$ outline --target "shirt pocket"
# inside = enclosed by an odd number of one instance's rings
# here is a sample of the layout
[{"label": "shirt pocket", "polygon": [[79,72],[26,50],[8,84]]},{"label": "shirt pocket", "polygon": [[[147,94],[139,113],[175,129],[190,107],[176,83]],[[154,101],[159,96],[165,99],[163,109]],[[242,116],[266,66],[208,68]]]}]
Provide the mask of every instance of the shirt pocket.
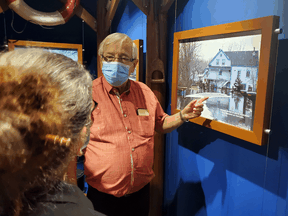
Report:
[{"label": "shirt pocket", "polygon": [[155,124],[152,119],[151,116],[137,116],[137,125],[135,125],[135,129],[139,135],[147,137],[150,137],[154,135],[154,132]]}]

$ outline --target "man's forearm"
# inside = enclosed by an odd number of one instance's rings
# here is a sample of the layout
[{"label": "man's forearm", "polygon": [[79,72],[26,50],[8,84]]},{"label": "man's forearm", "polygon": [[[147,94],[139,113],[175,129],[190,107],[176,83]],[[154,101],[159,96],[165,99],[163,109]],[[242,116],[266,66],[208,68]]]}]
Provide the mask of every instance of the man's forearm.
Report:
[{"label": "man's forearm", "polygon": [[177,113],[171,116],[166,117],[163,124],[161,133],[169,133],[173,131],[175,129],[176,129],[184,123],[185,122],[181,119],[180,112]]},{"label": "man's forearm", "polygon": [[166,117],[162,126],[162,130],[160,132],[164,133],[168,133],[172,131],[180,126],[189,119],[192,119],[200,116],[202,111],[203,111],[203,101],[207,100],[209,98],[207,97],[197,100],[196,99],[192,101],[187,105],[184,108],[184,109],[177,113],[171,116]]}]

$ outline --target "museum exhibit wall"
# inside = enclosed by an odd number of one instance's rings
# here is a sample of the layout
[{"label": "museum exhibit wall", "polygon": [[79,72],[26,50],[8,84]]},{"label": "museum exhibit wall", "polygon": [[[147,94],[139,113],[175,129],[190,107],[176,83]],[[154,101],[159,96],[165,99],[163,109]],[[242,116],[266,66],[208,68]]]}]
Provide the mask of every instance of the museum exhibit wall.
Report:
[{"label": "museum exhibit wall", "polygon": [[[186,123],[176,131],[166,135],[164,211],[165,216],[179,215],[183,216],[194,215],[204,216],[225,215],[229,216],[252,215],[288,215],[287,199],[288,167],[288,126],[284,123],[288,120],[287,105],[288,88],[286,83],[288,76],[287,54],[288,42],[287,37],[288,29],[284,25],[288,20],[288,5],[281,0],[271,1],[267,0],[261,1],[253,0],[249,1],[207,0],[191,0],[189,1],[179,1],[170,8],[169,12],[168,71],[168,92],[171,93],[172,57],[173,49],[172,45],[174,32],[233,22],[267,16],[274,15],[280,16],[280,27],[284,29],[284,33],[279,36],[278,65],[277,65],[271,124],[272,133],[270,137],[269,146],[259,146],[192,123]],[[167,101],[167,111],[170,112],[170,105],[171,101]]]},{"label": "museum exhibit wall", "polygon": [[[259,146],[192,123],[186,123],[177,130],[166,135],[164,198],[163,215],[172,216],[189,216],[193,215],[202,216],[224,215],[228,216],[257,215],[288,215],[287,199],[288,167],[288,127],[285,123],[288,119],[286,98],[288,94],[288,70],[287,59],[288,41],[285,36],[285,19],[288,24],[287,15],[283,12],[288,11],[287,4],[285,10],[283,1],[257,1],[199,0],[177,0],[170,9],[168,15],[168,48],[167,95],[165,111],[170,114],[172,71],[173,37],[174,32],[220,24],[273,15],[280,15],[280,26],[284,31],[279,37],[279,46],[271,124],[271,133],[269,145]],[[119,31],[127,34],[133,39],[144,39],[144,54],[146,50],[146,17],[130,0],[120,2],[113,21],[111,32]]]},{"label": "museum exhibit wall", "polygon": [[[61,43],[69,43],[82,44],[84,49],[83,54],[83,62],[90,71],[93,76],[96,77],[96,69],[97,45],[96,41],[97,37],[95,32],[85,23],[82,23],[81,19],[78,16],[74,15],[65,25],[42,27],[39,25],[33,24],[21,18],[17,13],[13,13],[10,9],[0,14],[0,45],[2,50],[3,41],[5,37],[5,31],[8,39],[22,40],[37,41]],[[34,9],[45,12],[52,12],[59,9],[64,5],[58,0],[41,1],[37,0],[26,0],[25,2]],[[82,0],[81,5],[92,15],[96,18],[96,1],[86,0]],[[6,24],[6,30],[4,29]],[[13,27],[12,29],[11,24]]]}]

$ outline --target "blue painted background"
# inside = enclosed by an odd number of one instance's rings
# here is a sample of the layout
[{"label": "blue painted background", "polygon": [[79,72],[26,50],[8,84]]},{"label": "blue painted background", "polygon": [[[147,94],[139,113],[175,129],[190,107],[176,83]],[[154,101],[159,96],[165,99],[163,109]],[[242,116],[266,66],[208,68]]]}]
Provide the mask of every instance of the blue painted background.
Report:
[{"label": "blue painted background", "polygon": [[[287,148],[288,138],[286,133],[287,129],[286,121],[288,117],[285,107],[288,90],[285,83],[288,77],[287,72],[287,54],[288,42],[285,37],[285,17],[285,6],[283,1],[259,1],[255,0],[247,1],[209,0],[192,0],[188,1],[178,1],[169,11],[169,38],[168,45],[169,49],[168,74],[168,92],[171,92],[173,39],[174,32],[214,25],[273,15],[280,16],[280,27],[284,28],[284,32],[279,38],[278,66],[277,64],[271,127],[273,132],[270,138],[269,145],[261,147],[200,126],[189,122],[166,136],[165,178],[164,215],[179,215],[183,216],[194,215],[234,215],[287,215],[287,187],[288,173]],[[169,94],[167,105],[171,103]],[[167,106],[167,111],[170,112],[170,106]]]}]

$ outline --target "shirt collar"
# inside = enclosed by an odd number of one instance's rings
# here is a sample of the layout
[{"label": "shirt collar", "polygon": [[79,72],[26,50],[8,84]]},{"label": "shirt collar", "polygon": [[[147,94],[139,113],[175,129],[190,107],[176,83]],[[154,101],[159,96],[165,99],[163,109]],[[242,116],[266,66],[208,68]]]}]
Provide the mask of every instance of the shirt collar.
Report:
[{"label": "shirt collar", "polygon": [[[114,93],[113,89],[118,89],[114,87],[109,84],[106,80],[104,76],[100,77],[102,78],[102,82],[104,87],[107,91],[107,92],[112,93],[112,92]],[[128,80],[128,89],[125,91],[124,92],[128,94],[130,90],[130,85],[131,87],[132,82],[129,78]]]},{"label": "shirt collar", "polygon": [[104,88],[108,91],[107,92],[111,93],[110,92],[113,88],[106,80],[103,75],[102,77],[101,77]]}]

